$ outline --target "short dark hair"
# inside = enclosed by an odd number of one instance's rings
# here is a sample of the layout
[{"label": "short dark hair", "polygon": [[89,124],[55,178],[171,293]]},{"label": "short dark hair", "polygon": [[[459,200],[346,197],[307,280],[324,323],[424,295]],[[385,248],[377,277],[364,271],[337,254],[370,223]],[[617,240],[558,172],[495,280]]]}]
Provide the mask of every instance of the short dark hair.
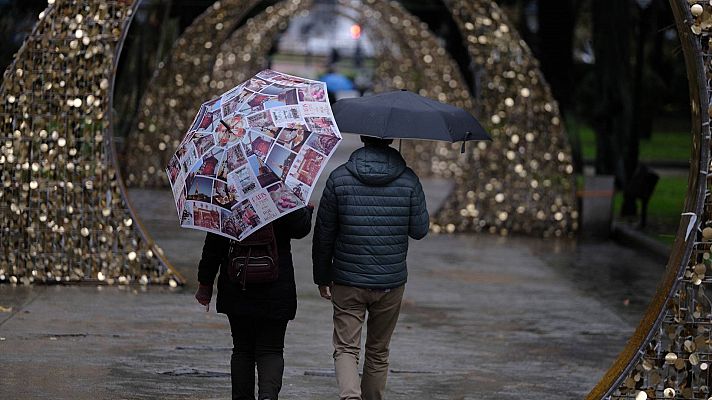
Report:
[{"label": "short dark hair", "polygon": [[393,143],[393,139],[385,139],[374,137],[362,135],[361,134],[360,138],[363,143],[369,145],[384,146],[388,146]]}]

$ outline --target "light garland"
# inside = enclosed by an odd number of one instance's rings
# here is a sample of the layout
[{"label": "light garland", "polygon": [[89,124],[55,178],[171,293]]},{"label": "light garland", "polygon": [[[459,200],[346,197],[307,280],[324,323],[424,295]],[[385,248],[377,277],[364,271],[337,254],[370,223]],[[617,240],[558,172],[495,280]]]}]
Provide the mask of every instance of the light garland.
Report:
[{"label": "light garland", "polygon": [[40,14],[39,22],[5,73],[0,93],[0,180],[4,188],[0,193],[0,281],[15,283],[92,281],[109,283],[154,282],[177,284],[183,280],[170,269],[161,252],[132,216],[130,205],[126,202],[114,160],[109,116],[115,65],[115,55],[133,11],[130,1],[56,1]]}]

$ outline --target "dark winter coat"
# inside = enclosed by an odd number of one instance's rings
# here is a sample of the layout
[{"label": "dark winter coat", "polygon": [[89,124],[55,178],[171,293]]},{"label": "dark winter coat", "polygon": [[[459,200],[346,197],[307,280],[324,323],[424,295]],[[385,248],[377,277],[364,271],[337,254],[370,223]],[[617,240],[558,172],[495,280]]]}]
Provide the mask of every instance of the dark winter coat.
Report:
[{"label": "dark winter coat", "polygon": [[303,238],[310,233],[312,210],[304,208],[273,221],[279,256],[279,277],[277,281],[271,283],[255,284],[248,283],[245,290],[238,284],[232,283],[227,276],[227,258],[231,240],[225,237],[211,233],[207,234],[198,271],[198,279],[201,284],[212,285],[219,270],[216,308],[218,313],[233,314],[243,316],[256,316],[274,319],[294,319],[296,312],[297,304],[295,283],[290,240]]},{"label": "dark winter coat", "polygon": [[321,199],[316,221],[312,253],[314,274],[314,282],[320,285],[334,283],[365,288],[384,289],[398,287],[407,281],[406,257],[408,248],[408,238],[421,239],[427,234],[429,227],[429,218],[422,186],[417,176],[406,164],[399,152],[392,148],[367,145],[352,154],[349,161],[332,172],[328,179]]}]

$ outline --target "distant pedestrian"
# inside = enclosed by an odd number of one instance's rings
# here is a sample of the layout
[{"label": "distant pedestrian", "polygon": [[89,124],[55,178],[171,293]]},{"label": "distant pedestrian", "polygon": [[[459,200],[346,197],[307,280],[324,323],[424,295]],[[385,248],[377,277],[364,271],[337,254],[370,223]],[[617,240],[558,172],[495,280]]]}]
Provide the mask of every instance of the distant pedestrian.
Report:
[{"label": "distant pedestrian", "polygon": [[[213,283],[218,272],[217,312],[227,314],[229,321],[234,345],[231,360],[232,400],[255,400],[255,365],[258,373],[258,400],[276,400],[281,389],[284,366],[283,351],[286,328],[289,320],[294,319],[297,307],[296,290],[290,240],[303,238],[311,231],[312,207],[299,209],[271,223],[278,261],[278,276],[274,282],[237,284],[230,277],[228,256],[231,244],[231,239],[211,233],[207,234],[198,271],[199,288],[195,296],[199,303],[208,307],[212,297]],[[245,264],[250,262],[249,252]]]},{"label": "distant pedestrian", "polygon": [[[429,219],[422,187],[417,176],[406,164],[399,152],[389,146],[393,141],[361,136],[365,146],[352,153],[349,161],[332,172],[327,181],[318,211],[313,244],[314,282],[318,285],[321,296],[333,302],[333,331],[334,359],[340,399],[383,400],[387,377],[390,340],[398,319],[407,276],[406,259],[409,237],[420,240],[428,233]],[[359,383],[358,363],[360,352],[361,332],[368,313],[363,378]]]}]

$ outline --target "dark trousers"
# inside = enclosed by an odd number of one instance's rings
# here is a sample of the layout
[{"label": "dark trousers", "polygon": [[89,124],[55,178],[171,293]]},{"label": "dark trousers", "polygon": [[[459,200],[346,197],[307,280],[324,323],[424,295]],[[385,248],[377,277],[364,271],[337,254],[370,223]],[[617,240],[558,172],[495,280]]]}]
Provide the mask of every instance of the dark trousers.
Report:
[{"label": "dark trousers", "polygon": [[231,359],[232,400],[255,400],[254,390],[255,386],[255,364],[258,372],[258,400],[276,400],[281,389],[284,366],[283,351],[287,320],[276,320],[232,315],[228,315],[231,328],[234,348]]}]

